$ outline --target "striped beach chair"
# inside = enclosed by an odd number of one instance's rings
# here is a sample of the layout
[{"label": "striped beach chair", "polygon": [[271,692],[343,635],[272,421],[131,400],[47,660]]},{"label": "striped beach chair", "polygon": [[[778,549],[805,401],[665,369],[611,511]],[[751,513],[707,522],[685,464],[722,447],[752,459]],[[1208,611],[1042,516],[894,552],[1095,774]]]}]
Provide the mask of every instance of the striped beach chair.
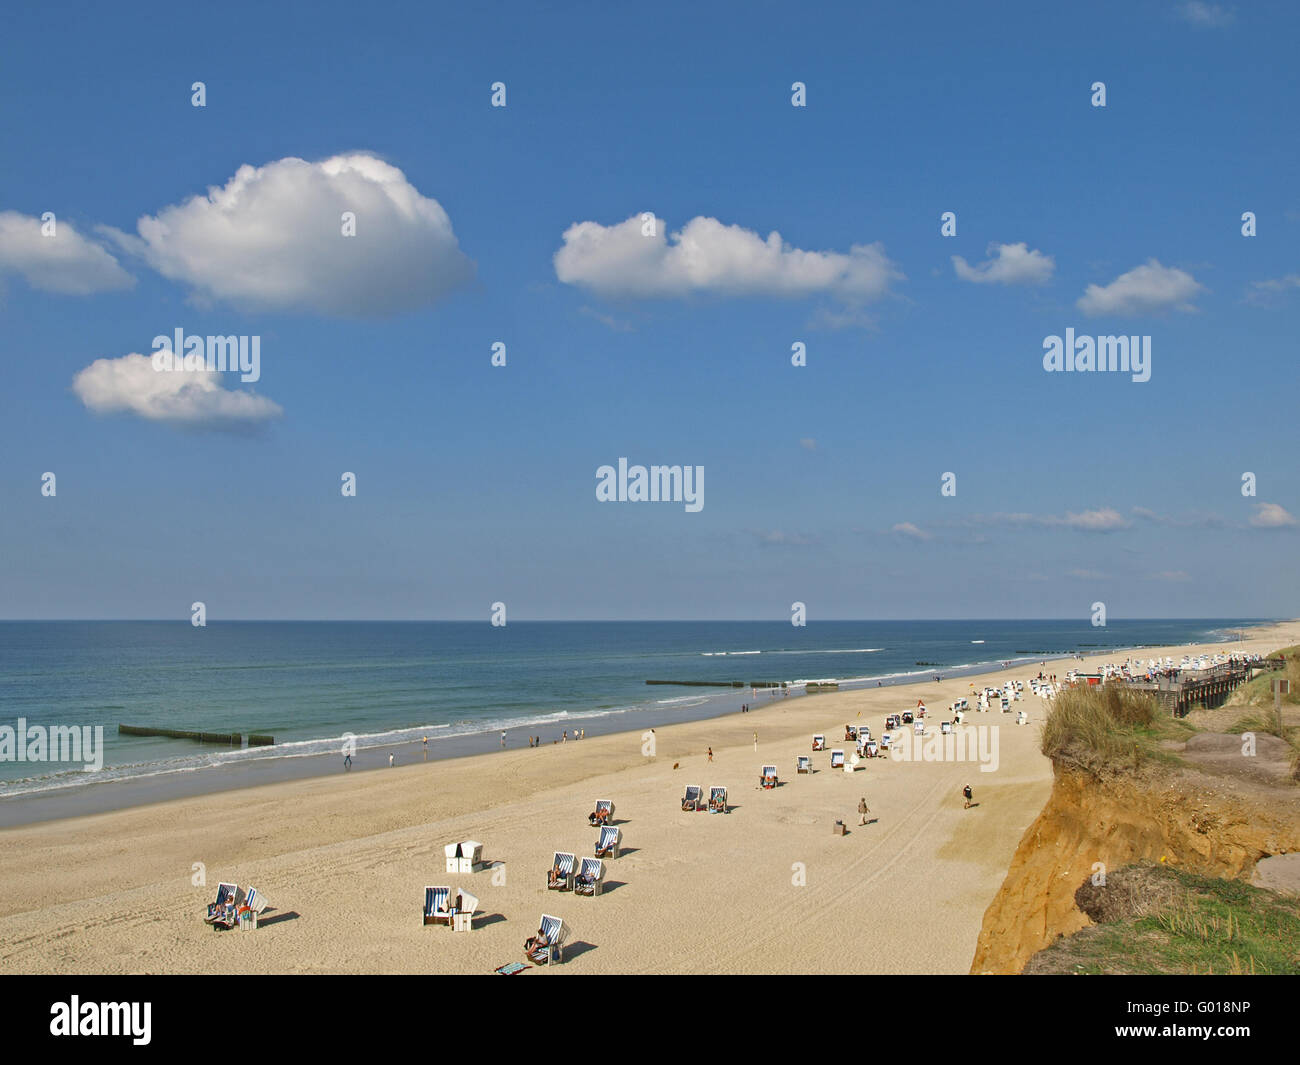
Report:
[{"label": "striped beach chair", "polygon": [[423,925],[440,923],[451,925],[451,914],[449,909],[451,890],[450,886],[426,886],[423,913]]},{"label": "striped beach chair", "polygon": [[598,858],[618,858],[621,845],[621,830],[613,826],[602,826],[595,849],[595,853]]},{"label": "striped beach chair", "polygon": [[527,951],[527,957],[537,965],[546,965],[563,961],[563,947],[568,935],[568,930],[560,918],[550,915],[543,914],[539,926],[539,934],[543,940],[543,944]]},{"label": "striped beach chair", "polygon": [[799,755],[797,759],[796,774],[811,774],[811,758],[806,755]]},{"label": "striped beach chair", "polygon": [[832,770],[837,769],[841,769],[844,767],[845,753],[843,749],[833,749],[830,753],[830,767]]},{"label": "striped beach chair", "polygon": [[699,809],[703,794],[703,790],[701,786],[695,785],[688,785],[685,790],[685,794],[682,800],[682,810],[694,812]]},{"label": "striped beach chair", "polygon": [[233,924],[235,912],[239,899],[239,889],[236,884],[221,882],[218,886],[216,900],[207,906],[205,922],[217,926],[230,928]]},{"label": "striped beach chair", "polygon": [[763,765],[760,779],[760,786],[765,789],[773,789],[778,785],[779,781],[776,765]]},{"label": "striped beach chair", "polygon": [[709,804],[708,808],[710,813],[728,813],[727,792],[725,786],[711,786],[710,791]]},{"label": "striped beach chair", "polygon": [[591,858],[583,857],[575,880],[574,895],[597,896],[601,894],[603,887],[604,866],[602,861],[598,858]]},{"label": "striped beach chair", "polygon": [[[574,854],[563,852],[555,852],[551,866],[548,872],[548,890],[572,891],[576,863]],[[558,876],[555,883],[551,882],[551,873],[558,868]]]}]

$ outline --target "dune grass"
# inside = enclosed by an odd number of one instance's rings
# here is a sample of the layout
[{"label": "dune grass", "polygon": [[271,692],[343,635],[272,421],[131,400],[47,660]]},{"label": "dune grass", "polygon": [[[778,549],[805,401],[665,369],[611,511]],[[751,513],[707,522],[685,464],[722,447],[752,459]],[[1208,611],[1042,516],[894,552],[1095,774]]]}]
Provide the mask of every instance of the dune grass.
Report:
[{"label": "dune grass", "polygon": [[1055,698],[1044,725],[1041,751],[1054,761],[1094,771],[1137,769],[1150,762],[1178,764],[1180,759],[1160,746],[1164,740],[1184,740],[1196,730],[1189,724],[1166,713],[1156,698],[1148,693],[1131,690],[1119,682],[1093,687],[1068,688]]},{"label": "dune grass", "polygon": [[1121,869],[1113,877],[1121,888],[1125,877],[1139,878],[1142,898],[1160,897],[1163,903],[1153,912],[1119,912],[1114,918],[1065,938],[1036,955],[1027,971],[1087,974],[1300,974],[1300,900],[1233,880],[1204,877],[1161,866],[1144,865]]}]

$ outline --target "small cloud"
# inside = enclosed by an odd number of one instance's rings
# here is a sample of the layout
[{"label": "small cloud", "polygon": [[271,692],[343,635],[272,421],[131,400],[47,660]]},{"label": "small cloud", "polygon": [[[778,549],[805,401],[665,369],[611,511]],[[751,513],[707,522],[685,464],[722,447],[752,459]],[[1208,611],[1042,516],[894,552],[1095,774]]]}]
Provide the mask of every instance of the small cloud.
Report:
[{"label": "small cloud", "polygon": [[12,211],[2,211],[0,215],[0,274],[11,273],[21,275],[33,288],[62,294],[81,295],[131,288],[136,281],[105,248],[80,234],[68,221],[54,219],[53,235],[45,235],[41,219]]},{"label": "small cloud", "polygon": [[953,256],[952,261],[957,275],[961,280],[976,283],[1027,284],[1042,284],[1047,282],[1054,273],[1054,259],[1036,250],[1030,251],[1024,242],[1013,244],[989,243],[986,253],[993,257],[973,267],[962,256]]},{"label": "small cloud", "polygon": [[690,220],[680,230],[669,233],[663,220],[656,218],[654,235],[644,235],[642,217],[635,215],[610,227],[590,220],[573,224],[562,234],[562,245],[552,258],[557,278],[566,284],[577,285],[608,297],[673,298],[705,293],[723,296],[763,296],[796,298],[828,293],[853,306],[886,295],[892,282],[904,277],[879,244],[853,244],[847,252],[802,250],[787,244],[775,230],[764,239],[757,232],[701,215]]},{"label": "small cloud", "polygon": [[1274,302],[1276,298],[1284,293],[1300,287],[1300,274],[1289,274],[1279,278],[1253,282],[1245,297],[1245,302],[1257,305],[1264,305]]},{"label": "small cloud", "polygon": [[1087,315],[1119,314],[1124,315],[1159,313],[1170,310],[1193,312],[1197,309],[1191,301],[1205,289],[1187,272],[1171,267],[1165,267],[1152,257],[1148,262],[1121,275],[1104,287],[1091,283],[1075,305]]},{"label": "small cloud", "polygon": [[1257,528],[1282,528],[1296,526],[1297,520],[1287,510],[1277,503],[1260,503],[1255,505],[1255,513],[1250,520],[1250,525]]},{"label": "small cloud", "polygon": [[282,408],[269,399],[246,390],[230,391],[222,386],[220,372],[202,369],[156,370],[148,356],[132,353],[117,359],[99,358],[75,376],[72,387],[74,392],[87,408],[99,413],[129,413],[145,419],[180,426],[204,428],[249,428],[263,424],[282,415]]},{"label": "small cloud", "polygon": [[813,438],[801,438],[798,445],[805,450],[810,451],[815,451],[817,447],[817,441]]},{"label": "small cloud", "polygon": [[616,332],[633,332],[634,328],[631,323],[596,310],[585,305],[578,308],[580,313],[592,318]]},{"label": "small cloud", "polygon": [[806,546],[815,542],[814,538],[805,534],[794,532],[787,532],[780,530],[757,530],[752,532],[760,544],[775,546]]},{"label": "small cloud", "polygon": [[1131,523],[1113,508],[1105,507],[1079,512],[1068,512],[1064,515],[1038,515],[1022,512],[982,514],[974,514],[967,520],[973,525],[1055,528],[1068,528],[1082,531],[1106,533],[1130,527]]},{"label": "small cloud", "polygon": [[907,538],[920,541],[927,541],[932,539],[932,535],[914,524],[910,522],[904,522],[893,525],[891,531],[894,533]]},{"label": "small cloud", "polygon": [[1177,9],[1179,17],[1184,21],[1199,28],[1220,28],[1231,24],[1235,19],[1235,11],[1204,0],[1186,0]]}]

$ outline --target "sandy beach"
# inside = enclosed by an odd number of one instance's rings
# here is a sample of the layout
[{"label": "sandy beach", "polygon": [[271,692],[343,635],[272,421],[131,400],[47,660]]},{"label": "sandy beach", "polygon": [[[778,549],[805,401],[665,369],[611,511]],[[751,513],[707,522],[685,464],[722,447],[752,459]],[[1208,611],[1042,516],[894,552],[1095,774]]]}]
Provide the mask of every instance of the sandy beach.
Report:
[{"label": "sandy beach", "polygon": [[[1021,836],[1043,807],[1052,785],[1051,765],[1039,751],[1039,730],[1048,705],[1028,692],[1012,709],[1029,713],[1027,726],[1000,712],[968,714],[966,725],[998,726],[998,769],[988,773],[971,763],[864,760],[852,774],[829,770],[829,753],[811,753],[811,734],[825,732],[828,747],[843,747],[844,723],[867,724],[878,737],[886,715],[926,702],[931,730],[971,688],[1036,675],[1037,663],[978,677],[795,698],[756,696],[752,712],[656,729],[654,757],[646,757],[640,732],[335,777],[301,780],[0,831],[0,973],[486,973],[522,957],[521,946],[544,912],[561,916],[570,927],[566,962],[553,973],[966,973],[985,911],[1001,883]],[[607,864],[605,892],[595,899],[546,891],[545,874],[555,849],[590,855],[597,833],[585,820],[598,798],[612,798],[624,840],[623,856]],[[219,880],[257,886],[272,905],[255,933],[214,932],[201,918]],[[481,899],[474,932],[463,934],[420,923],[423,888],[443,884],[462,887]],[[1137,651],[1133,657],[1236,650],[1261,653],[1300,641],[1300,622],[1250,630],[1241,642]],[[468,838],[484,842],[484,859],[504,865],[471,875],[445,874],[443,845]],[[681,812],[679,800],[687,784],[727,786],[733,810],[725,816]],[[1127,657],[1110,652],[1082,661],[1050,660],[1042,670],[1059,674]],[[782,787],[761,791],[756,780],[763,763],[778,765]],[[811,754],[816,773],[795,775],[796,755]],[[864,796],[874,823],[858,827],[857,803]],[[961,787],[972,785],[977,806],[963,810]],[[849,827],[845,836],[831,834],[837,817]]]}]

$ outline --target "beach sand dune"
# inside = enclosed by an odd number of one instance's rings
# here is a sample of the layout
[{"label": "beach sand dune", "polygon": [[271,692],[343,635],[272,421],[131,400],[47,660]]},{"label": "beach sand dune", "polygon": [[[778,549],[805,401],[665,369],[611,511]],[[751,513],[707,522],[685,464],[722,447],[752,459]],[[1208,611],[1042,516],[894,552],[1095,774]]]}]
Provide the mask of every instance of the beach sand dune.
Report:
[{"label": "beach sand dune", "polygon": [[[643,755],[643,733],[593,737],[580,742],[279,784],[0,831],[0,972],[290,973],[294,972],[485,973],[516,959],[543,912],[561,916],[571,928],[566,960],[555,973],[966,973],[969,969],[984,912],[1002,882],[1016,846],[1051,792],[1051,766],[1037,748],[1046,704],[1029,694],[1013,708],[1028,710],[1031,724],[1017,727],[1014,714],[970,713],[966,724],[998,727],[998,769],[982,773],[976,763],[864,760],[853,774],[829,770],[829,752],[811,753],[811,734],[823,731],[836,748],[845,722],[868,724],[878,737],[886,715],[926,701],[934,730],[952,702],[986,681],[984,677],[787,699],[757,696],[751,713],[657,729],[655,758]],[[555,849],[590,856],[598,832],[585,822],[597,798],[613,798],[625,843],[621,858],[607,862],[605,894],[593,899],[545,890],[546,874]],[[272,903],[256,933],[214,932],[200,918],[220,879],[256,886]],[[465,888],[481,899],[475,932],[464,934],[420,923],[423,888],[441,884]],[[444,843],[480,839],[486,860],[504,864],[472,875],[445,874]],[[686,784],[727,785],[733,810],[727,816],[679,810]],[[767,792],[756,787],[761,765],[777,764],[783,785]],[[1272,630],[1259,630],[1239,648],[1270,649],[1281,642]],[[817,773],[795,776],[798,754],[811,754]],[[1038,664],[988,676],[1029,679]],[[865,796],[873,823],[858,827],[857,804]],[[961,788],[968,783],[978,805],[963,810]],[[835,819],[844,820],[847,835],[831,834]],[[1084,664],[1122,659],[1113,652]],[[1072,662],[1045,667],[1062,675]],[[207,883],[195,884],[199,862]]]}]

